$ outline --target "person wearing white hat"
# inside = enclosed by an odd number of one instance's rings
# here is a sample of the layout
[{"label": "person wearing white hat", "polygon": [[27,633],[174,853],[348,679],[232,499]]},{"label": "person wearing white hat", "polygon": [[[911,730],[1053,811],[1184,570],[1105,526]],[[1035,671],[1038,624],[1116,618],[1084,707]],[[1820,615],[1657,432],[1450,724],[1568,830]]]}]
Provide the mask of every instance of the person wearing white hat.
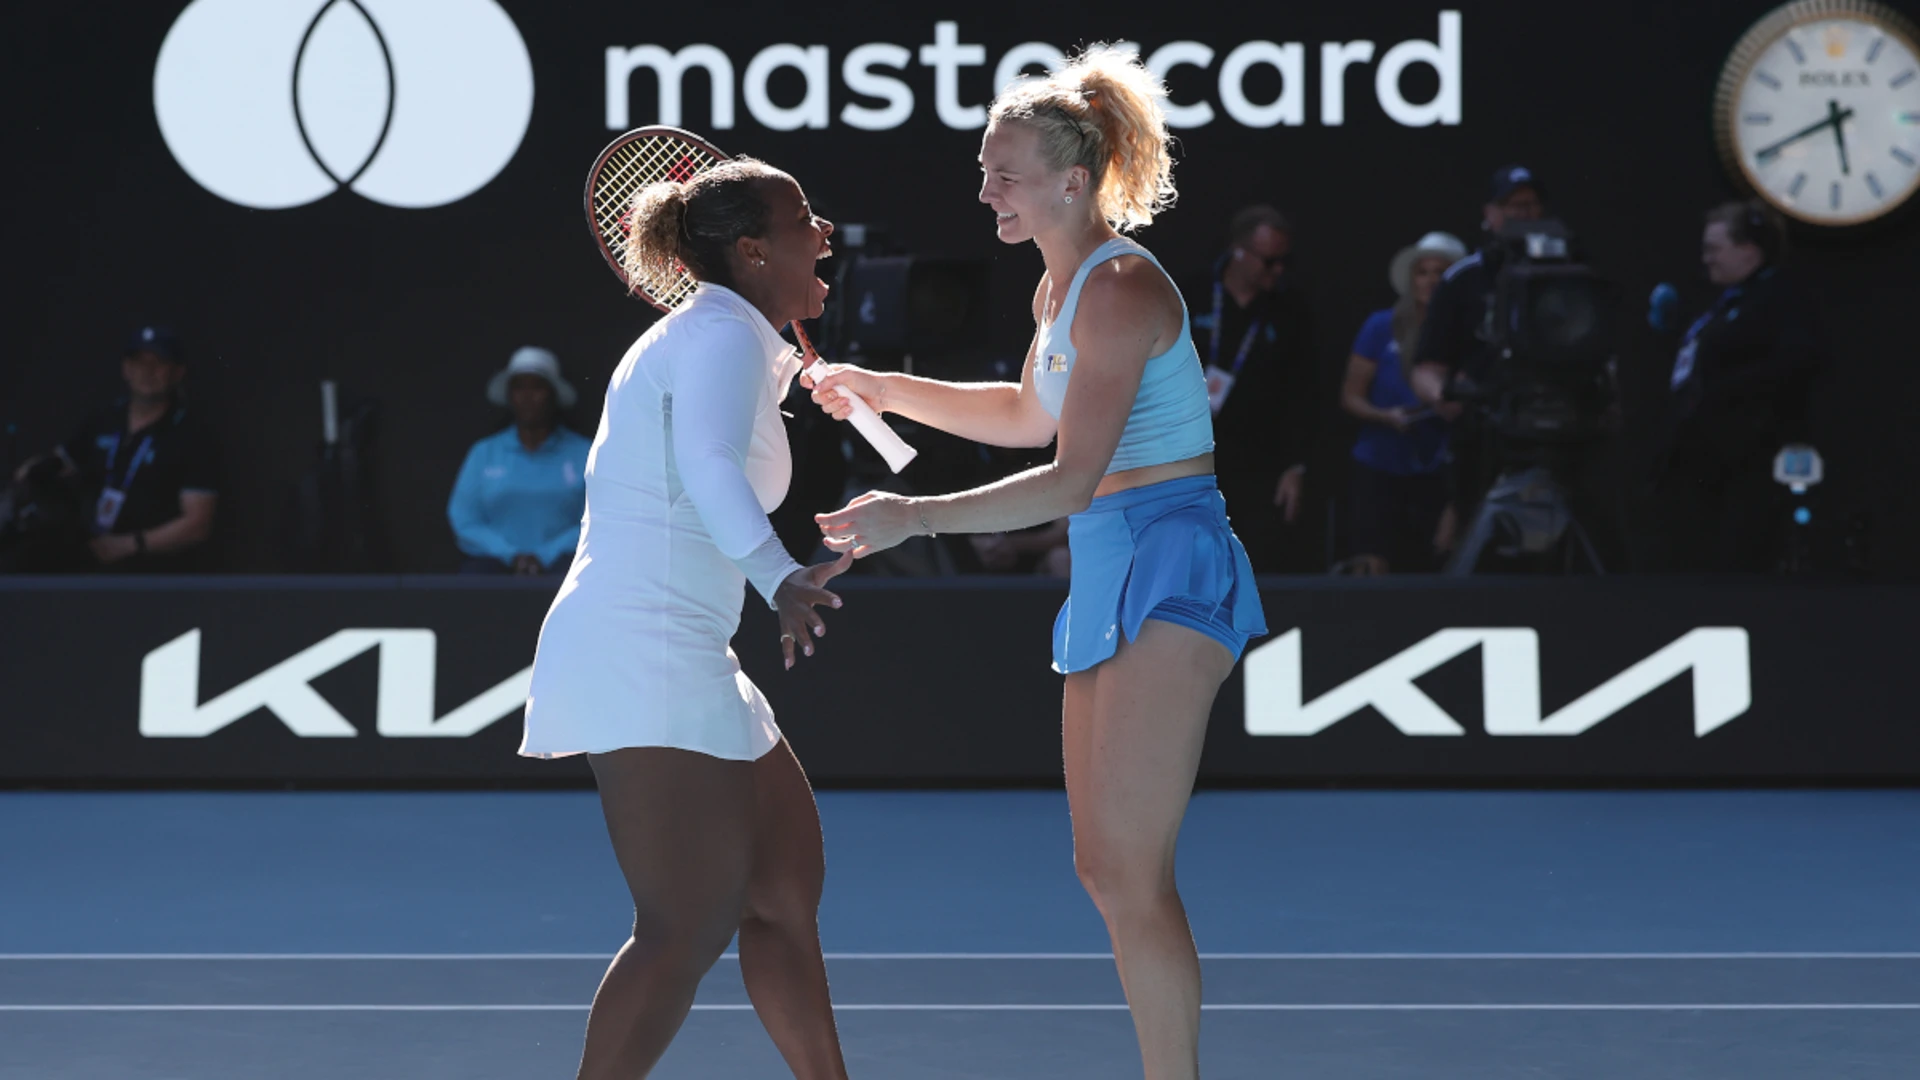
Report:
[{"label": "person wearing white hat", "polygon": [[448,517],[463,557],[462,572],[536,574],[564,571],[577,545],[585,506],[585,472],[591,442],[559,423],[559,413],[577,402],[576,390],[562,376],[556,356],[548,350],[531,346],[518,349],[488,384],[488,400],[511,411],[513,425],[474,444],[467,455],[448,503]]},{"label": "person wearing white hat", "polygon": [[1353,556],[1347,565],[1364,574],[1381,574],[1392,568],[1422,570],[1447,543],[1443,524],[1448,498],[1446,466],[1449,452],[1446,421],[1459,406],[1447,402],[1437,409],[1422,402],[1411,385],[1411,360],[1429,303],[1447,269],[1467,254],[1463,241],[1445,232],[1432,232],[1399,251],[1389,263],[1389,279],[1399,298],[1395,306],[1371,314],[1356,336],[1340,395],[1343,409],[1362,423],[1352,450],[1349,541]]}]

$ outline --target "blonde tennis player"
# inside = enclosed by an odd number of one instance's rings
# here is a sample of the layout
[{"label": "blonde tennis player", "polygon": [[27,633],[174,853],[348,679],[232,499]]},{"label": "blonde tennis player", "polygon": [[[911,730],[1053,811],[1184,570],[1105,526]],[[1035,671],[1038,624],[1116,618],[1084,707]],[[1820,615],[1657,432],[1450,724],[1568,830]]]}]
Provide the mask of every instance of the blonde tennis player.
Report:
[{"label": "blonde tennis player", "polygon": [[632,936],[610,964],[591,1007],[579,1078],[628,1080],[648,1074],[688,1014],[699,982],[737,932],[741,970],[755,1010],[797,1078],[845,1077],[816,928],[825,867],[819,819],[808,781],[776,725],[772,710],[730,650],[748,581],[778,613],[787,666],[826,632],[816,605],[841,606],[824,587],[851,559],[802,569],[785,551],[765,515],[786,497],[792,462],[778,405],[800,364],[775,328],[820,314],[827,289],[814,273],[834,226],[814,215],[794,179],[757,161],[719,165],[691,181],[647,187],[634,201],[626,269],[633,280],[688,271],[701,283],[693,296],[638,339],[614,371],[586,472],[587,513],[575,560],[542,626],[520,752],[533,757],[589,754],[613,846],[636,907]]},{"label": "blonde tennis player", "polygon": [[960,385],[848,368],[819,381],[814,399],[841,419],[850,413],[843,389],[875,406],[966,438],[1002,446],[1057,446],[1054,462],[986,487],[941,497],[907,498],[876,492],[818,520],[831,546],[865,556],[920,534],[998,532],[1070,516],[1071,585],[1054,627],[1053,667],[1064,674],[1064,761],[1079,875],[1107,924],[1149,1080],[1196,1077],[1201,995],[1199,964],[1174,877],[1175,841],[1192,789],[1213,697],[1251,637],[1267,632],[1246,554],[1231,531],[1213,475],[1211,413],[1182,298],[1150,253],[1120,233],[1145,225],[1174,198],[1161,83],[1128,53],[1096,47],[1049,78],[1017,85],[994,102],[981,152],[981,200],[995,211],[1001,241],[1037,243],[1046,265],[1032,301],[1037,330],[1020,384]]}]

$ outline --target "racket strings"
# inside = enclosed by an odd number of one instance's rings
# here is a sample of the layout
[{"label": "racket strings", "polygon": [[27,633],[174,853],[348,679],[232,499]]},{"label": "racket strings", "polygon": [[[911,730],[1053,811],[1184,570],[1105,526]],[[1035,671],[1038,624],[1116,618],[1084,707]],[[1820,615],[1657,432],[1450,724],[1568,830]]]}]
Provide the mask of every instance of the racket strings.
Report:
[{"label": "racket strings", "polygon": [[[623,264],[630,239],[632,204],[637,193],[660,181],[685,182],[722,161],[699,147],[670,136],[656,136],[638,138],[612,151],[595,177],[593,187],[594,222],[610,252]],[[639,282],[640,287],[659,304],[672,309],[698,286],[683,269],[672,282]]]}]

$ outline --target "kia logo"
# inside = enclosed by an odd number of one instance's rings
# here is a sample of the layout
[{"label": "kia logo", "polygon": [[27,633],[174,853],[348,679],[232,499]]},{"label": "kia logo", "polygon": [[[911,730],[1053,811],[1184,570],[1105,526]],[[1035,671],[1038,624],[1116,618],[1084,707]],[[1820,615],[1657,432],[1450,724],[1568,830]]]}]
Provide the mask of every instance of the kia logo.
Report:
[{"label": "kia logo", "polygon": [[511,19],[493,0],[195,0],[182,11],[161,45],[154,73],[155,112],[161,134],[179,165],[196,183],[229,202],[256,209],[284,209],[309,204],[345,187],[374,202],[401,208],[426,208],[454,203],[480,189],[501,172],[516,153],[531,117],[534,78],[527,48]]}]

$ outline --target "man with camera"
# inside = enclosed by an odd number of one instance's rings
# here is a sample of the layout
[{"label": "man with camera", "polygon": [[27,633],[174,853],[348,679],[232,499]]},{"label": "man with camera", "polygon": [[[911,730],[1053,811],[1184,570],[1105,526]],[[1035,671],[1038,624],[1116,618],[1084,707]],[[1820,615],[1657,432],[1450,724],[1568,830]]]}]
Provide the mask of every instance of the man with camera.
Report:
[{"label": "man with camera", "polygon": [[28,459],[15,473],[13,569],[29,571],[105,568],[123,572],[163,572],[197,568],[195,556],[211,535],[216,505],[215,454],[210,434],[186,406],[182,386],[187,367],[174,334],[165,328],[148,326],[134,333],[120,363],[128,394],[90,416],[75,436],[51,452]]},{"label": "man with camera", "polygon": [[1496,171],[1483,212],[1487,240],[1476,252],[1449,268],[1433,297],[1414,352],[1413,390],[1439,414],[1454,422],[1450,505],[1460,521],[1459,544],[1449,572],[1473,572],[1489,547],[1518,568],[1603,570],[1591,528],[1606,525],[1596,448],[1601,437],[1616,426],[1611,287],[1581,258],[1565,225],[1545,217],[1544,185],[1529,168],[1512,164]]},{"label": "man with camera", "polygon": [[[1461,414],[1461,405],[1449,399],[1449,386],[1460,376],[1472,382],[1486,379],[1492,357],[1487,326],[1495,280],[1485,245],[1449,268],[1431,300],[1416,347],[1413,376],[1414,391],[1441,415],[1453,420]],[[1545,216],[1544,186],[1527,166],[1514,165],[1501,168],[1493,176],[1489,198],[1483,208],[1483,230],[1491,237],[1498,237],[1510,222],[1533,222]],[[1456,502],[1473,497],[1474,492],[1456,492]]]},{"label": "man with camera", "polygon": [[1653,484],[1655,514],[1664,542],[1658,568],[1684,572],[1766,572],[1775,569],[1785,550],[1790,508],[1772,478],[1772,461],[1783,445],[1808,438],[1808,393],[1820,363],[1823,343],[1817,305],[1782,264],[1787,241],[1783,221],[1763,203],[1756,200],[1723,204],[1706,215],[1701,258],[1710,282],[1723,290],[1712,307],[1683,332],[1669,380],[1668,411],[1655,453]]}]

